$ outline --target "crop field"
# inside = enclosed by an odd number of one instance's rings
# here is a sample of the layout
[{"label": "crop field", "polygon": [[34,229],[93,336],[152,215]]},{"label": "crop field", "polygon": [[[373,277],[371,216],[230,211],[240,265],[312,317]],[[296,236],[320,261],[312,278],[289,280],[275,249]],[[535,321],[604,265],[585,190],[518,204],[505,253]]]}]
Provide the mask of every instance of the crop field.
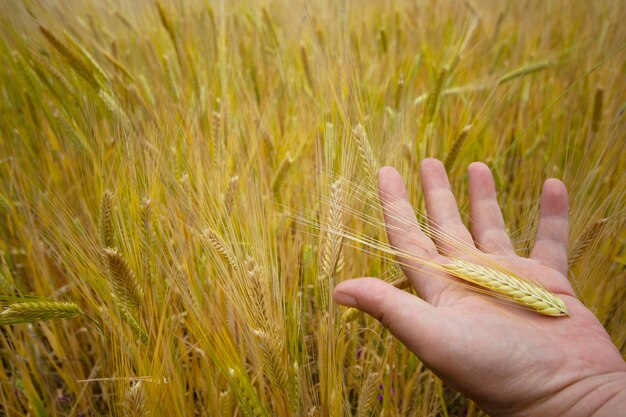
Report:
[{"label": "crop field", "polygon": [[506,226],[518,254],[527,255],[533,247],[542,182],[551,176],[564,180],[570,196],[569,278],[580,298],[596,315],[626,358],[626,14],[623,1],[353,0],[188,0],[88,1],[0,0],[0,416],[485,416],[474,403],[442,382],[375,319],[335,304],[331,294],[336,284],[355,277],[376,277],[402,286],[402,271],[389,247],[377,192],[377,169],[391,164],[403,175],[414,210],[425,213],[418,165],[426,156],[443,160],[464,219],[469,222],[467,165],[483,160],[493,172]]}]

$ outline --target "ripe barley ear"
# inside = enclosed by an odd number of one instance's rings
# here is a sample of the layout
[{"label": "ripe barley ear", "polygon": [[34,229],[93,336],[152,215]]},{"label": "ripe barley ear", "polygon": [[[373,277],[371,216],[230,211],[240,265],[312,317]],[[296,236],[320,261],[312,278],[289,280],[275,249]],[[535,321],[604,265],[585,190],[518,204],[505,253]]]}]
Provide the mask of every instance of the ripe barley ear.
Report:
[{"label": "ripe barley ear", "polygon": [[554,294],[543,288],[510,274],[501,271],[458,259],[450,259],[450,263],[441,265],[449,274],[492,291],[531,310],[535,311],[541,314],[551,316],[569,316],[568,311],[564,302]]},{"label": "ripe barley ear", "polygon": [[35,302],[28,302],[11,304],[4,310],[0,314],[0,325],[16,324],[21,323],[31,323],[41,321],[73,318],[83,314],[82,310],[74,303],[50,301],[37,301]]}]

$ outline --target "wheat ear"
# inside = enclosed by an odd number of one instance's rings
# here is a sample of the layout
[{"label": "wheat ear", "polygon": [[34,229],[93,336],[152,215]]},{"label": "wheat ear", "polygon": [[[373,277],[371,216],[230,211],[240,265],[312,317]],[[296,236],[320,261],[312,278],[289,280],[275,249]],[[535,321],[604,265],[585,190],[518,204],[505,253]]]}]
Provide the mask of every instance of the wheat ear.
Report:
[{"label": "wheat ear", "polygon": [[449,172],[453,166],[456,160],[460,150],[471,128],[471,125],[466,125],[461,132],[454,142],[450,150],[446,156],[444,163],[447,172]]},{"label": "wheat ear", "polygon": [[112,283],[113,291],[115,296],[129,312],[135,313],[139,310],[141,303],[141,290],[133,273],[123,256],[116,250],[107,247],[104,251],[108,262]]},{"label": "wheat ear", "polygon": [[501,271],[458,259],[449,259],[450,263],[441,265],[449,274],[487,289],[499,294],[543,315],[552,316],[569,316],[567,308],[564,302],[554,294],[543,288],[521,279],[515,276]]},{"label": "wheat ear", "polygon": [[497,84],[502,84],[512,80],[543,70],[555,64],[550,61],[541,61],[534,63],[528,64],[504,74],[498,81]]},{"label": "wheat ear", "polygon": [[357,412],[357,417],[364,417],[370,415],[377,399],[377,394],[379,387],[378,378],[379,380],[379,372],[370,372],[365,379],[361,387],[359,392]]},{"label": "wheat ear", "polygon": [[[283,361],[284,347],[279,337],[275,337],[267,331],[259,330],[253,331],[258,341],[262,358],[264,374],[271,384],[280,389],[287,396],[288,378]],[[274,328],[274,334],[278,333]]]},{"label": "wheat ear", "polygon": [[569,269],[575,266],[579,260],[584,254],[587,249],[600,234],[604,228],[608,220],[607,218],[603,218],[598,220],[593,223],[587,228],[583,234],[577,241],[575,246],[571,252],[568,263]]},{"label": "wheat ear", "polygon": [[28,302],[11,304],[4,310],[0,314],[0,325],[5,325],[21,323],[31,323],[39,321],[74,318],[84,313],[81,310],[77,305],[73,303],[50,301],[40,301],[36,302]]},{"label": "wheat ear", "polygon": [[239,404],[241,410],[246,417],[251,417],[266,416],[266,413],[256,392],[249,379],[247,374],[235,371],[235,369],[231,368],[228,371],[228,376],[229,382],[236,394]]},{"label": "wheat ear", "polygon": [[124,400],[124,411],[126,416],[130,416],[143,417],[147,416],[144,391],[140,381],[130,387],[126,392]]},{"label": "wheat ear", "polygon": [[110,191],[106,190],[103,195],[101,203],[100,224],[100,230],[102,243],[104,247],[115,247],[113,227],[112,218],[112,208],[113,204],[112,202],[113,196]]},{"label": "wheat ear", "polygon": [[377,170],[377,166],[368,137],[362,125],[358,123],[352,130],[356,138],[357,147],[361,168],[366,178],[370,192],[377,190],[377,183],[375,179],[375,174]]},{"label": "wheat ear", "polygon": [[286,177],[286,176],[294,161],[294,160],[288,152],[285,157],[281,162],[276,170],[276,172],[272,180],[272,185],[271,185],[273,193],[278,193],[279,190]]},{"label": "wheat ear", "polygon": [[234,270],[239,270],[239,264],[236,257],[234,253],[227,243],[213,230],[209,228],[205,228],[202,234],[208,241],[213,248],[219,255],[222,259],[228,263]]},{"label": "wheat ear", "polygon": [[343,259],[341,255],[342,244],[341,231],[343,221],[342,217],[343,212],[341,208],[343,206],[341,181],[337,180],[331,186],[331,206],[328,218],[329,223],[327,236],[324,240],[321,252],[320,274],[318,276],[318,293],[320,305],[322,311],[327,311],[329,302],[329,282],[341,271],[343,264]]}]

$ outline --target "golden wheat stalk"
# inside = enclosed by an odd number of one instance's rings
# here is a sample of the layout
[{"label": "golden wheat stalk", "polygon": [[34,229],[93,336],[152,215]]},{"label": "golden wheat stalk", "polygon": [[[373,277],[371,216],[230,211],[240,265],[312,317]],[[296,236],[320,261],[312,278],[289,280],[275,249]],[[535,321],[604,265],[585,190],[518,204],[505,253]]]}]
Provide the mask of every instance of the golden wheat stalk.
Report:
[{"label": "golden wheat stalk", "polygon": [[103,250],[108,262],[110,274],[112,281],[113,292],[116,298],[121,302],[123,307],[129,310],[130,313],[134,314],[140,309],[142,297],[142,293],[134,274],[130,268],[125,258],[115,249],[107,248]]},{"label": "golden wheat stalk", "polygon": [[357,149],[361,168],[366,178],[369,189],[368,191],[373,193],[377,188],[377,182],[375,179],[375,175],[377,171],[377,164],[373,154],[370,142],[364,128],[361,124],[357,124],[352,130],[356,140]]},{"label": "golden wheat stalk", "polygon": [[559,297],[547,290],[539,286],[526,281],[511,274],[458,259],[450,259],[448,263],[442,265],[443,269],[453,276],[472,283],[503,296],[507,299],[512,300],[529,309],[548,316],[569,316],[566,305]]},{"label": "golden wheat stalk", "polygon": [[127,390],[125,394],[123,408],[126,416],[140,417],[144,417],[148,415],[146,408],[144,390],[140,380]]},{"label": "golden wheat stalk", "polygon": [[592,223],[584,232],[581,237],[577,240],[575,245],[573,248],[569,257],[568,267],[571,268],[575,266],[588,248],[599,236],[607,223],[608,219],[606,218],[602,218]]},{"label": "golden wheat stalk", "polygon": [[322,311],[327,311],[329,303],[329,284],[340,271],[343,265],[343,261],[341,253],[343,239],[340,234],[343,222],[343,209],[342,211],[343,199],[341,181],[337,180],[331,186],[331,207],[328,219],[329,224],[327,236],[324,239],[321,253],[320,272],[318,276],[318,294],[320,306]]},{"label": "golden wheat stalk", "polygon": [[276,172],[272,180],[271,188],[274,193],[278,193],[279,190],[286,177],[286,176],[294,161],[294,160],[288,152],[285,157],[281,162],[276,170]]},{"label": "golden wheat stalk", "polygon": [[51,32],[42,26],[39,26],[39,30],[44,36],[57,50],[81,77],[91,86],[96,90],[98,90],[100,86],[98,82],[90,70],[88,65],[68,48]]},{"label": "golden wheat stalk", "polygon": [[0,313],[0,325],[5,325],[23,323],[31,323],[39,321],[62,319],[69,319],[84,314],[78,306],[74,303],[50,301],[38,301],[32,302],[15,303],[10,305]]},{"label": "golden wheat stalk", "polygon": [[221,156],[222,152],[222,141],[221,137],[222,121],[222,115],[218,112],[214,111],[212,114],[212,124],[213,146],[213,152],[214,164],[216,168],[221,166],[223,162]]},{"label": "golden wheat stalk", "polygon": [[104,194],[103,194],[101,203],[100,224],[100,229],[101,239],[103,247],[108,247],[112,248],[115,247],[113,226],[112,219],[113,195],[109,190],[105,190]]},{"label": "golden wheat stalk", "polygon": [[592,127],[591,126],[592,132],[596,133],[599,131],[601,122],[602,115],[603,101],[604,94],[602,88],[598,87],[595,93],[593,106]]},{"label": "golden wheat stalk", "polygon": [[359,391],[357,413],[357,417],[363,417],[371,415],[377,399],[377,394],[379,390],[379,372],[370,372],[363,382]]},{"label": "golden wheat stalk", "polygon": [[249,256],[246,261],[246,273],[248,277],[249,285],[249,292],[248,297],[251,309],[254,314],[255,327],[265,330],[270,329],[272,322],[271,315],[270,292],[269,283],[262,270],[256,262],[253,257]]},{"label": "golden wheat stalk", "polygon": [[227,189],[224,195],[224,209],[226,213],[232,213],[235,200],[237,195],[237,191],[239,184],[239,176],[235,175],[230,178]]},{"label": "golden wheat stalk", "polygon": [[254,333],[257,339],[259,348],[262,358],[264,374],[270,383],[286,395],[288,386],[288,377],[284,363],[284,347],[275,328],[272,336],[268,331],[259,330],[255,330]]},{"label": "golden wheat stalk", "polygon": [[525,65],[521,67],[511,71],[505,74],[498,80],[497,84],[502,84],[527,75],[535,73],[554,65],[553,61],[545,60],[547,61],[542,61]]},{"label": "golden wheat stalk", "polygon": [[444,161],[444,165],[448,173],[451,169],[453,167],[458,155],[461,148],[471,128],[471,125],[466,125],[461,132],[454,142]]},{"label": "golden wheat stalk", "polygon": [[203,231],[202,236],[207,239],[210,244],[220,257],[230,265],[233,270],[239,270],[239,264],[236,257],[234,253],[227,243],[213,230],[209,228],[205,228]]},{"label": "golden wheat stalk", "polygon": [[249,379],[248,375],[243,372],[238,372],[231,368],[228,371],[228,376],[229,382],[235,393],[241,410],[246,417],[259,417],[267,415],[257,394]]}]

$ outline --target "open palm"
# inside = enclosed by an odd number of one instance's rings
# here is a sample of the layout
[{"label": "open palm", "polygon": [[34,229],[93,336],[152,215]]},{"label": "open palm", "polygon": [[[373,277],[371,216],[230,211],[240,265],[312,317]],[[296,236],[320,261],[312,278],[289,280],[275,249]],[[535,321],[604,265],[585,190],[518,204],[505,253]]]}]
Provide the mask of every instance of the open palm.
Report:
[{"label": "open palm", "polygon": [[[435,159],[425,159],[421,168],[421,179],[433,241],[420,229],[400,175],[391,167],[379,170],[379,188],[390,244],[399,251],[446,264],[446,257],[466,258],[468,253],[452,242],[474,246],[518,275],[531,278],[559,296],[567,305],[570,317],[548,317],[511,306],[455,283],[455,279],[411,261],[410,257],[399,259],[419,298],[372,277],[350,280],[336,286],[334,298],[337,303],[356,307],[378,319],[444,381],[474,399],[486,411],[494,415],[590,415],[594,413],[610,415],[623,400],[626,386],[626,365],[604,329],[593,314],[577,299],[567,279],[568,206],[565,186],[554,178],[545,182],[541,200],[541,213],[536,242],[530,259],[517,256],[506,232],[491,173],[484,164],[476,163],[469,166],[469,186],[472,227],[471,233],[463,224],[443,165]],[[447,239],[436,239],[440,231]]]}]

